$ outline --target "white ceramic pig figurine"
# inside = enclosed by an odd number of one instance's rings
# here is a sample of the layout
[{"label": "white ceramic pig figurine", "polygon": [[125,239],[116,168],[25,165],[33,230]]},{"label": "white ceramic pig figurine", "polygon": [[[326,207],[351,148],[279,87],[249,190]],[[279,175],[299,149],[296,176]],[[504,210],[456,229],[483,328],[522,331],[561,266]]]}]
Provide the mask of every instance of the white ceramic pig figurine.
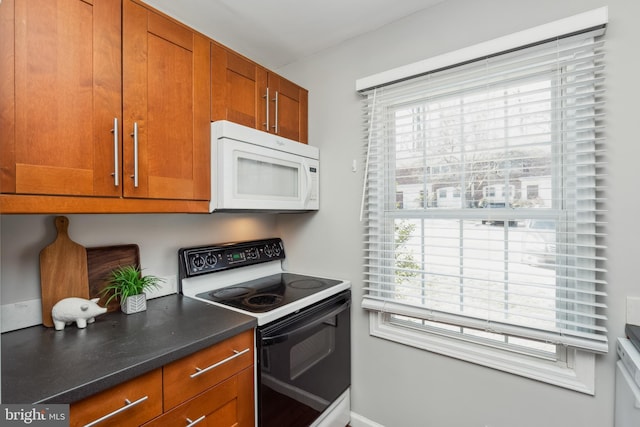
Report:
[{"label": "white ceramic pig figurine", "polygon": [[52,315],[54,326],[56,330],[63,330],[66,324],[70,324],[75,321],[78,328],[85,328],[87,324],[95,322],[95,317],[106,312],[107,308],[100,307],[97,303],[100,298],[95,298],[90,300],[74,297],[69,297],[61,300],[54,305],[52,309]]}]

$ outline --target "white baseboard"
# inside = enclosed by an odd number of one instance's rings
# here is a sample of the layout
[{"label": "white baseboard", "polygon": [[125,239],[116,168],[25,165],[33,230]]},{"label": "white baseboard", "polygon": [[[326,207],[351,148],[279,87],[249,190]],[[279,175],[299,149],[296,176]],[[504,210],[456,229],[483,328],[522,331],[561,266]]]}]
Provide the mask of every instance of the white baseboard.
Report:
[{"label": "white baseboard", "polygon": [[351,412],[351,417],[350,426],[353,427],[384,427],[383,425],[375,422],[365,417],[360,415],[353,412]]}]

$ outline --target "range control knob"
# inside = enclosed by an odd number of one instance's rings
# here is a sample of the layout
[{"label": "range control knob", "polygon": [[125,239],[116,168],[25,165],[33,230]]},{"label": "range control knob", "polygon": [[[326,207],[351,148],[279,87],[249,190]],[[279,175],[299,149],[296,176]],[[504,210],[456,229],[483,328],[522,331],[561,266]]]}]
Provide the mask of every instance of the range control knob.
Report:
[{"label": "range control knob", "polygon": [[215,255],[213,254],[208,254],[205,259],[207,265],[211,266],[215,266],[217,263],[217,259]]},{"label": "range control knob", "polygon": [[278,244],[274,244],[273,247],[273,251],[276,256],[279,256],[281,251],[280,246]]},{"label": "range control knob", "polygon": [[197,269],[201,269],[205,264],[205,262],[204,258],[200,255],[198,254],[193,257],[191,262],[193,266]]},{"label": "range control knob", "polygon": [[264,248],[264,252],[266,256],[271,257],[273,256],[273,248],[268,245],[267,244]]},{"label": "range control knob", "polygon": [[255,247],[253,247],[247,251],[247,258],[250,259],[258,259],[259,257],[259,252],[257,248]]}]

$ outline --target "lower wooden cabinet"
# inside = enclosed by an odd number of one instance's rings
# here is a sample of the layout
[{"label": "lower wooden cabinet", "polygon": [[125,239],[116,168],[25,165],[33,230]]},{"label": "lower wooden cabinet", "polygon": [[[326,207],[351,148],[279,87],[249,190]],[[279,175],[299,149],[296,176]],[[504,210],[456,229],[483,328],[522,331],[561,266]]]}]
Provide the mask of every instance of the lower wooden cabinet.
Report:
[{"label": "lower wooden cabinet", "polygon": [[162,369],[158,369],[151,372],[80,401],[70,406],[70,427],[78,427],[88,425],[120,427],[118,426],[138,426],[162,414],[163,410],[162,403]]},{"label": "lower wooden cabinet", "polygon": [[254,426],[253,393],[253,367],[249,367],[228,379],[158,417],[143,426],[147,427],[186,426],[197,423],[198,426],[233,427]]},{"label": "lower wooden cabinet", "polygon": [[70,426],[94,425],[98,427],[107,426],[186,426],[191,425],[225,427],[254,427],[254,337],[252,329],[151,372],[71,405],[70,412]]},{"label": "lower wooden cabinet", "polygon": [[247,331],[224,341],[167,365],[163,366],[163,409],[167,411],[188,399],[197,395],[248,367],[253,366],[253,350],[254,346],[253,331]]}]

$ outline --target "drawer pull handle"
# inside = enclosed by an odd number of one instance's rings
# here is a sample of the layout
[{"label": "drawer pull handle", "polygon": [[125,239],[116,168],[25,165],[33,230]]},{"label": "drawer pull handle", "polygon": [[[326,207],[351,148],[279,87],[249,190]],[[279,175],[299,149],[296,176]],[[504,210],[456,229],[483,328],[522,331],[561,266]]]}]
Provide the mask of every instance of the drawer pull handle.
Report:
[{"label": "drawer pull handle", "polygon": [[203,369],[196,367],[196,372],[190,375],[191,378],[194,378],[208,371],[213,369],[234,359],[250,351],[250,348],[247,348],[241,351],[233,350],[234,354],[208,367]]},{"label": "drawer pull handle", "polygon": [[205,419],[206,415],[203,415],[194,421],[188,418],[186,418],[186,420],[189,424],[185,427],[190,427],[195,425]]},{"label": "drawer pull handle", "polygon": [[149,396],[145,396],[133,402],[132,403],[129,399],[125,399],[125,406],[122,407],[104,416],[85,425],[84,427],[90,427],[95,425],[110,418],[131,408],[147,400]]}]

